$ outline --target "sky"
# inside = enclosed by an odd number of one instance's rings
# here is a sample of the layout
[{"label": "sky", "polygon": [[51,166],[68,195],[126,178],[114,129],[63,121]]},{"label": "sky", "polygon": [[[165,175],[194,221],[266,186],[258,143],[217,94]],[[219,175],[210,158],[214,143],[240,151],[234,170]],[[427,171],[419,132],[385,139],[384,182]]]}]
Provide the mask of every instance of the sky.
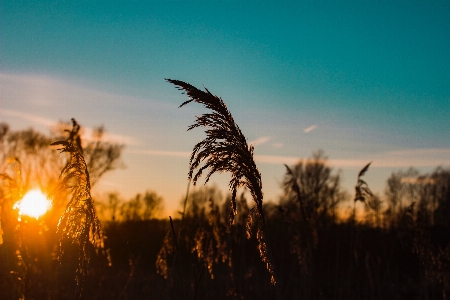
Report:
[{"label": "sky", "polygon": [[[104,124],[110,140],[126,144],[122,157],[126,168],[107,174],[96,188],[97,193],[118,192],[126,199],[150,189],[164,197],[168,215],[178,209],[188,183],[189,155],[194,145],[204,137],[202,130],[186,131],[197,115],[206,112],[198,103],[178,108],[187,98],[164,78],[183,80],[201,89],[206,88],[223,99],[249,142],[255,146],[255,161],[262,175],[265,200],[277,200],[282,193],[280,186],[285,170],[283,164],[294,165],[298,160],[310,157],[315,150],[322,149],[329,158],[329,164],[342,175],[344,187],[352,194],[358,171],[369,162],[373,162],[365,178],[372,190],[382,195],[386,181],[392,172],[413,167],[427,173],[439,166],[450,167],[450,1],[127,1],[15,1],[3,0],[0,4],[0,121],[8,123],[14,131],[31,127],[46,133],[57,121],[74,119],[88,129]],[[229,175],[212,176],[212,180],[225,194]]]}]

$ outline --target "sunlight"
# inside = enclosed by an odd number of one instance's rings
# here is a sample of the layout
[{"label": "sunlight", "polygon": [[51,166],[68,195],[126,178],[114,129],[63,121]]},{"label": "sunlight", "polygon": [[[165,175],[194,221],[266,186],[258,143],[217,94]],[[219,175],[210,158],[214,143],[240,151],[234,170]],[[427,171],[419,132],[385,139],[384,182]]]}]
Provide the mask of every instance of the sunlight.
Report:
[{"label": "sunlight", "polygon": [[15,209],[19,208],[19,216],[25,215],[31,217],[33,217],[37,219],[44,214],[50,209],[51,205],[51,201],[47,199],[47,197],[39,190],[30,190],[23,198],[14,205]]}]

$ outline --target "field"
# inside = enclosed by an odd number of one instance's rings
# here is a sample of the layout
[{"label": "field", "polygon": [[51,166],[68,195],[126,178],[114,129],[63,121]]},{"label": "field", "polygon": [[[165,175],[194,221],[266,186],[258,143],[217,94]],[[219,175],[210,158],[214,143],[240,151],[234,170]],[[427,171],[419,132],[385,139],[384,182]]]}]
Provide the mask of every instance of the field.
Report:
[{"label": "field", "polygon": [[[69,124],[61,124],[60,131],[50,138],[32,131],[10,132],[6,124],[2,126],[0,139],[2,154],[1,192],[0,299],[446,299],[450,294],[450,169],[437,168],[431,174],[420,174],[413,169],[393,173],[387,182],[385,196],[373,194],[363,176],[370,171],[370,161],[355,177],[354,197],[341,188],[339,175],[329,167],[323,152],[318,151],[309,159],[287,167],[283,183],[284,195],[276,204],[264,202],[261,177],[253,158],[253,146],[249,145],[222,99],[181,81],[168,80],[190,97],[181,107],[192,102],[204,105],[210,112],[198,117],[189,129],[205,128],[206,138],[195,145],[191,156],[189,178],[194,186],[201,177],[206,184],[212,174],[224,172],[232,174],[228,190],[225,194],[216,187],[208,184],[192,193],[188,190],[179,215],[155,218],[163,200],[150,190],[126,203],[113,194],[108,195],[107,205],[99,206],[91,194],[91,188],[104,174],[119,167],[121,146],[101,142],[102,128],[98,128],[98,140],[84,144],[79,135],[80,125],[74,120]],[[52,200],[52,208],[39,218],[27,216],[18,210],[16,204],[34,182],[39,182],[43,192]],[[340,204],[350,200],[354,209],[344,216]],[[356,206],[364,208],[362,215],[356,215]]]}]

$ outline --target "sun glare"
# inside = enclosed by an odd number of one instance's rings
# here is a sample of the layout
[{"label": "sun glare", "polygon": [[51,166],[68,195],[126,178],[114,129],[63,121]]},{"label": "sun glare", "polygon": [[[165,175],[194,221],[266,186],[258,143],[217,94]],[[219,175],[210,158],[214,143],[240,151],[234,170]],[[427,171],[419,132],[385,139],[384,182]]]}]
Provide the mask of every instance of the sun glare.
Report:
[{"label": "sun glare", "polygon": [[19,209],[19,216],[25,215],[31,217],[33,217],[37,219],[48,211],[51,206],[51,201],[47,199],[47,198],[41,191],[37,190],[31,190],[19,201],[14,205],[14,208]]}]

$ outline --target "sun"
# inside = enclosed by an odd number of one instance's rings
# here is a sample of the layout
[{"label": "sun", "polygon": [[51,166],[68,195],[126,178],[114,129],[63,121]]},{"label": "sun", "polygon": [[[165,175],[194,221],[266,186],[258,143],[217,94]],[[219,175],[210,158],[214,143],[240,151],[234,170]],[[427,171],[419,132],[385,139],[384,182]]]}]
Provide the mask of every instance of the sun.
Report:
[{"label": "sun", "polygon": [[24,197],[14,205],[14,208],[19,209],[19,216],[25,215],[31,217],[33,217],[37,219],[44,214],[50,209],[51,205],[51,201],[47,199],[47,197],[39,190],[31,190],[26,193]]}]

